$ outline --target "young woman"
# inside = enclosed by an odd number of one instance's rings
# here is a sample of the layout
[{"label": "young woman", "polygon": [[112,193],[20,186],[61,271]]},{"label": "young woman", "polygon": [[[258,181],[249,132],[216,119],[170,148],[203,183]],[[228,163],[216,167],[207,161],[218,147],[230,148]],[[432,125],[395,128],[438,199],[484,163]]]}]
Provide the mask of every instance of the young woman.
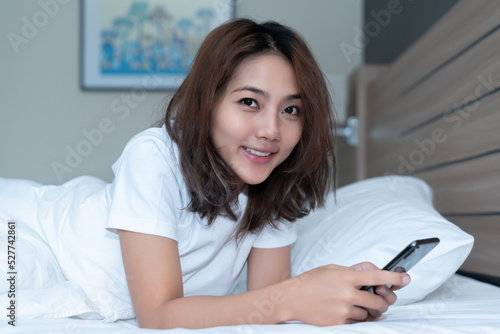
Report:
[{"label": "young woman", "polygon": [[[95,276],[114,273],[113,291],[124,299],[130,298],[140,326],[150,328],[195,328],[253,323],[280,323],[293,319],[320,326],[370,320],[380,316],[396,298],[393,289],[408,283],[409,275],[383,271],[366,262],[349,268],[332,265],[318,268],[296,277],[290,278],[290,245],[297,239],[292,222],[324,204],[326,194],[334,187],[334,127],[327,88],[322,73],[303,39],[288,28],[273,22],[259,24],[243,18],[220,26],[210,33],[198,52],[189,74],[169,103],[163,127],[148,129],[131,139],[113,168],[116,179],[109,185],[88,177],[80,177],[62,186],[13,185],[5,180],[0,181],[10,189],[23,189],[39,202],[38,216],[22,217],[21,221],[38,220],[37,231],[52,248],[66,276],[80,284],[105,314],[106,306],[92,282],[95,277],[84,277],[90,266]],[[248,266],[247,292],[227,296],[246,262]],[[91,247],[71,249],[80,237],[94,241]],[[7,202],[0,214],[15,218]],[[367,285],[378,286],[375,294],[359,289]]]}]

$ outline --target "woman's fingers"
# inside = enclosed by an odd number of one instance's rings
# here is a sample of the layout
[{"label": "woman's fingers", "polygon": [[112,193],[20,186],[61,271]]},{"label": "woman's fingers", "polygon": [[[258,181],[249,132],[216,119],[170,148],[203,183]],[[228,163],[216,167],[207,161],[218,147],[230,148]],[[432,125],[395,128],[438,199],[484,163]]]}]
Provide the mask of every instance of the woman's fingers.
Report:
[{"label": "woman's fingers", "polygon": [[391,305],[395,303],[397,298],[396,294],[393,292],[392,288],[393,287],[389,288],[385,285],[379,285],[381,286],[377,286],[375,289],[376,294],[385,298],[389,305]]},{"label": "woman's fingers", "polygon": [[359,287],[366,286],[366,285],[371,286],[389,285],[398,287],[400,288],[406,286],[411,280],[409,275],[405,273],[397,273],[383,270],[374,271],[364,272],[364,275],[359,275],[357,281],[354,283],[359,285]]},{"label": "woman's fingers", "polygon": [[379,268],[372,263],[370,262],[361,262],[363,263],[359,263],[352,266],[350,267],[358,271],[371,271],[380,270]]},{"label": "woman's fingers", "polygon": [[353,300],[354,305],[364,308],[368,310],[375,310],[381,313],[387,311],[389,305],[390,305],[384,296],[380,296],[372,293],[368,293],[365,291],[357,290],[357,298]]},{"label": "woman's fingers", "polygon": [[353,321],[364,321],[369,315],[368,310],[357,306],[352,306],[352,307],[348,320],[349,323]]},{"label": "woman's fingers", "polygon": [[380,269],[368,261],[350,266],[355,270],[368,273],[365,275],[360,275],[359,277],[360,281],[359,282],[360,286],[371,286],[390,285],[395,287],[390,289],[394,291],[403,287],[410,283],[411,279],[409,275],[405,273],[396,272],[392,272]]},{"label": "woman's fingers", "polygon": [[[375,286],[374,291],[379,298],[383,298],[386,304],[387,305],[373,304],[369,305],[365,304],[366,309],[368,313],[366,320],[369,321],[381,316],[386,311],[388,307],[396,302],[397,298],[396,294],[392,291],[398,290],[410,283],[410,276],[403,272],[392,272],[381,270],[371,263],[367,262],[363,262],[352,266],[353,269],[368,274],[360,279],[363,279],[362,286]],[[371,299],[367,299],[368,302]]]}]

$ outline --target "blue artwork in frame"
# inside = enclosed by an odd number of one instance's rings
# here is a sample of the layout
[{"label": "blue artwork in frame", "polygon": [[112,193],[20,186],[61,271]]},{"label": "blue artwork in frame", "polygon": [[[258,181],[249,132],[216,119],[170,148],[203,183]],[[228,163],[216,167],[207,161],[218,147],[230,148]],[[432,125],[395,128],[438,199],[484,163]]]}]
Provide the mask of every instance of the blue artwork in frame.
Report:
[{"label": "blue artwork in frame", "polygon": [[217,26],[234,17],[234,0],[191,0],[187,1],[171,0],[82,0],[82,41],[81,82],[82,88],[87,90],[100,89],[120,89],[175,90],[185,77],[199,47],[208,33]]}]

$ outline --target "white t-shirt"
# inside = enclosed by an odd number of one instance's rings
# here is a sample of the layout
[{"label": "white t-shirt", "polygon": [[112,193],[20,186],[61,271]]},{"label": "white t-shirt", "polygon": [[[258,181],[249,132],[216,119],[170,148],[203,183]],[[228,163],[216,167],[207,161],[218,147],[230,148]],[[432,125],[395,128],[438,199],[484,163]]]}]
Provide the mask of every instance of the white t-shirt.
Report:
[{"label": "white t-shirt", "polygon": [[[86,176],[76,178],[60,186],[45,186],[38,210],[39,221],[46,241],[54,252],[66,277],[81,286],[96,306],[98,312],[110,321],[120,316],[116,309],[124,309],[123,317],[127,317],[131,304],[123,267],[117,229],[121,229],[171,238],[178,242],[184,288],[184,295],[223,295],[229,292],[243,268],[251,248],[274,248],[289,245],[297,239],[294,224],[281,222],[278,230],[270,227],[264,228],[260,234],[249,234],[236,245],[233,235],[237,228],[238,223],[221,216],[208,228],[206,220],[187,210],[190,198],[179,167],[177,146],[171,141],[164,127],[147,129],[131,139],[120,157],[112,167],[115,174],[114,182],[108,184],[97,178]],[[234,212],[244,212],[248,198],[243,191],[238,198],[238,206]]]},{"label": "white t-shirt", "polygon": [[[220,295],[227,293],[242,269],[252,247],[263,248],[274,248],[289,245],[295,241],[296,234],[292,224],[280,224],[280,231],[270,227],[265,228],[259,235],[250,234],[237,246],[233,239],[239,223],[220,216],[209,228],[206,220],[186,209],[190,201],[190,197],[182,176],[179,164],[177,147],[171,141],[164,127],[149,129],[132,138],[113,167],[115,178],[109,190],[111,200],[107,225],[110,230],[120,229],[163,236],[178,241],[185,295],[214,294]],[[244,212],[248,197],[242,192],[238,198],[239,207],[234,212]]]}]

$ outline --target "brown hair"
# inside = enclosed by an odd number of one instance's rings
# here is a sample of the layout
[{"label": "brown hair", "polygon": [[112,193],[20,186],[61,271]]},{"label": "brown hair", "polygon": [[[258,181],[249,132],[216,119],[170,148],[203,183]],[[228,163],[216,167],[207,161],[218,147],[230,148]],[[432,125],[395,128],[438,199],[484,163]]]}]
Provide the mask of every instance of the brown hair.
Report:
[{"label": "brown hair", "polygon": [[237,66],[248,57],[266,53],[279,53],[289,60],[293,68],[302,101],[301,118],[303,129],[301,138],[289,157],[278,166],[265,181],[257,185],[248,185],[248,203],[237,233],[238,238],[249,232],[257,232],[268,223],[276,228],[276,222],[282,219],[293,221],[308,214],[310,210],[323,205],[328,191],[335,188],[335,160],[334,149],[335,127],[329,93],[322,72],[304,40],[292,30],[275,22],[259,24],[247,19],[236,19],[216,28],[208,35],[198,51],[189,74],[171,100],[166,111],[165,122],[167,132],[179,148],[181,168],[191,199],[188,209],[199,214],[203,218],[208,218],[209,225],[220,215],[225,215],[236,221],[237,217],[231,207],[237,197],[237,189],[233,173],[216,151],[209,134],[211,113],[218,100],[222,95]]}]

